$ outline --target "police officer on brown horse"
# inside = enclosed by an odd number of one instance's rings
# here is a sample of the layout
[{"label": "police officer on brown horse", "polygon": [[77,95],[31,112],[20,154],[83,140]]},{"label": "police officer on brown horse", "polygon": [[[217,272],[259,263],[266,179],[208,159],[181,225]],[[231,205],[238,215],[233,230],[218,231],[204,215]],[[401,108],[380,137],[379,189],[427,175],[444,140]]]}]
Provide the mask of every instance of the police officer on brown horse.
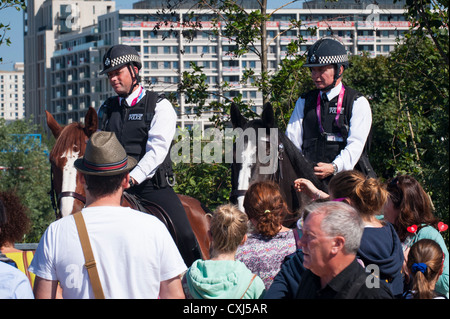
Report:
[{"label": "police officer on brown horse", "polygon": [[144,89],[140,84],[139,70],[142,66],[139,54],[133,47],[125,45],[115,45],[106,52],[103,59],[103,69],[99,74],[107,74],[110,85],[118,95],[107,99],[99,109],[100,129],[114,132],[129,156],[135,157],[139,164],[130,172],[130,187],[128,192],[158,205],[163,208],[170,217],[174,225],[177,235],[177,245],[185,262],[188,267],[201,256],[197,241],[191,228],[184,209],[178,197],[173,189],[173,178],[172,163],[170,159],[170,147],[175,133],[177,116],[172,104],[163,96]]}]

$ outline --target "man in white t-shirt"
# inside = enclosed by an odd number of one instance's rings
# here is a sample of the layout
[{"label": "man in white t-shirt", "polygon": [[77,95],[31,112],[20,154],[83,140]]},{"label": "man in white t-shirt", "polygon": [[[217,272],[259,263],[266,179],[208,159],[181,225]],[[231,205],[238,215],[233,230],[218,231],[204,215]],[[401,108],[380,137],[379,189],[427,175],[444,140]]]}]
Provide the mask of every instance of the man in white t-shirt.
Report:
[{"label": "man in white t-shirt", "polygon": [[[79,159],[74,163],[78,171],[78,176],[84,185],[86,193],[86,206],[82,211],[103,291],[105,298],[184,298],[180,276],[187,268],[171,236],[166,228],[157,218],[132,209],[119,206],[123,190],[129,187],[129,171],[137,164],[135,159],[127,155],[114,133],[101,131],[93,134],[87,145],[84,157]],[[42,237],[29,269],[36,275],[34,290],[35,298],[55,298],[58,281],[61,285],[63,298],[95,298],[85,263],[83,252],[73,216],[67,216],[51,224]]]}]

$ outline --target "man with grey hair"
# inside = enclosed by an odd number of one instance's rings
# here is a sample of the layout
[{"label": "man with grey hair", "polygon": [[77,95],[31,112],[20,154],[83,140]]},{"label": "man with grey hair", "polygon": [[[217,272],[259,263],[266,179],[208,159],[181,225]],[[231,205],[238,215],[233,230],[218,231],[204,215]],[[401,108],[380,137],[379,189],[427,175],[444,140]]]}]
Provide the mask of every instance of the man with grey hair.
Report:
[{"label": "man with grey hair", "polygon": [[307,270],[303,273],[296,297],[302,299],[393,299],[393,295],[387,286],[365,270],[356,259],[356,253],[359,247],[364,227],[363,223],[357,211],[349,205],[339,202],[324,202],[322,203],[313,203],[306,208],[303,217],[301,244],[304,256],[303,265]]}]

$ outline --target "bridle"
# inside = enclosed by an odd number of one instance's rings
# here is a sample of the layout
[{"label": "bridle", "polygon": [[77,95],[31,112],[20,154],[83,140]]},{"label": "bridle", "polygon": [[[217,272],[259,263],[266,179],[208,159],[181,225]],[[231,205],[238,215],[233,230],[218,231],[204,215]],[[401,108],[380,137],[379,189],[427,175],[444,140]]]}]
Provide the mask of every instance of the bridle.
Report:
[{"label": "bridle", "polygon": [[[274,181],[278,184],[281,184],[280,183],[283,178],[283,172],[282,167],[283,167],[282,163],[284,159],[284,144],[280,142],[278,145],[278,149],[277,153],[278,159],[278,167],[277,172],[276,174],[272,174],[270,180]],[[237,198],[244,196],[247,190],[241,189],[235,189],[230,192],[230,196],[229,198],[231,202],[235,202],[232,200],[235,199],[237,203]]]},{"label": "bridle", "polygon": [[53,164],[51,164],[50,173],[50,178],[51,188],[49,192],[48,193],[50,197],[51,203],[55,214],[55,218],[58,219],[62,217],[62,215],[60,209],[60,203],[62,198],[65,197],[72,197],[80,201],[84,204],[86,203],[86,199],[85,196],[75,192],[69,191],[62,192],[58,194],[57,193],[54,186],[53,177],[54,176],[53,171]]}]

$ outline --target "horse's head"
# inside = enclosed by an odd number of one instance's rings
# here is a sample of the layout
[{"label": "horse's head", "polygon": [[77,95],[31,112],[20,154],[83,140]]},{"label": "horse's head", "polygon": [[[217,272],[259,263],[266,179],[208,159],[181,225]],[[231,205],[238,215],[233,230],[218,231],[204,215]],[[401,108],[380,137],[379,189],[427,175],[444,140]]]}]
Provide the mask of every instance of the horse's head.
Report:
[{"label": "horse's head", "polygon": [[269,102],[263,106],[262,118],[249,121],[243,117],[236,105],[231,104],[231,121],[234,129],[242,129],[246,138],[237,138],[234,147],[232,170],[232,189],[229,200],[243,210],[243,201],[246,190],[253,182],[265,180],[273,180],[279,184],[281,192],[288,206],[292,212],[296,212],[306,199],[301,197],[294,187],[294,180],[301,177],[309,179],[320,189],[326,191],[326,186],[315,176],[313,168],[315,164],[308,161],[287,137],[284,133],[278,131],[272,106]]},{"label": "horse's head", "polygon": [[76,170],[74,166],[74,161],[78,158],[84,155],[87,141],[92,134],[97,130],[98,124],[98,119],[97,114],[94,108],[90,107],[85,117],[85,124],[77,123],[72,123],[64,127],[60,126],[50,113],[46,111],[47,124],[56,140],[55,144],[50,154],[49,159],[51,164],[52,180],[52,185],[51,194],[55,212],[59,209],[62,217],[69,215],[74,212],[81,210],[85,202],[85,192],[78,180]]},{"label": "horse's head", "polygon": [[283,146],[278,141],[279,134],[275,125],[275,121],[272,107],[270,103],[265,104],[260,120],[256,119],[249,121],[243,117],[235,103],[231,105],[231,121],[237,138],[234,144],[234,150],[232,167],[232,192],[230,196],[230,201],[235,204],[238,204],[239,208],[243,210],[243,201],[245,193],[251,183],[263,180],[275,180],[278,172],[278,166],[279,152],[283,150]]}]

